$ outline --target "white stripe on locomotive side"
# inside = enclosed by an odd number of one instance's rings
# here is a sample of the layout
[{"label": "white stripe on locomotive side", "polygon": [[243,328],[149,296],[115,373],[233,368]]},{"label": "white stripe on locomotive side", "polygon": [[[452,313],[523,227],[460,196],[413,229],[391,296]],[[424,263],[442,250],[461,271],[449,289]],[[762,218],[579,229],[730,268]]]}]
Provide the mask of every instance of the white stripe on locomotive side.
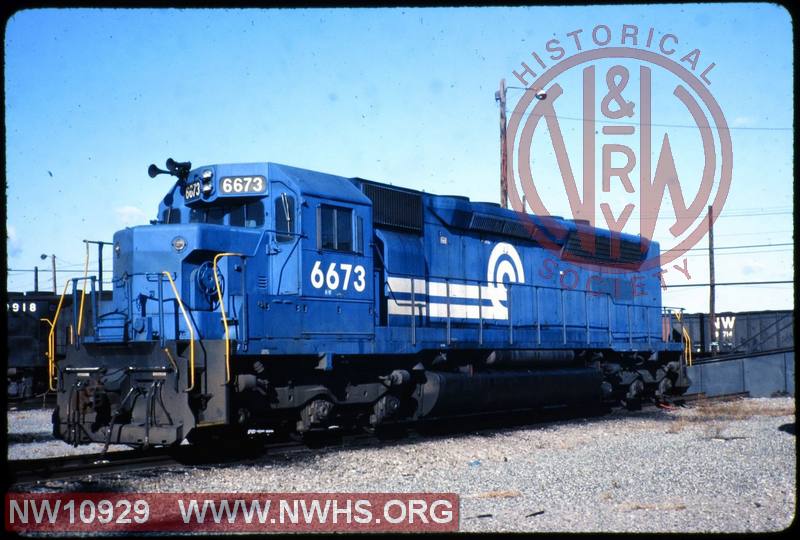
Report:
[{"label": "white stripe on locomotive side", "polygon": [[[411,293],[411,279],[398,277],[388,276],[387,281],[390,291],[396,293]],[[414,290],[415,294],[426,294],[427,280],[421,279],[414,279]]]},{"label": "white stripe on locomotive side", "polygon": [[[437,281],[428,282],[422,278],[414,280],[414,293],[434,297],[469,299],[478,300],[476,299],[503,301],[507,300],[507,292],[505,284],[499,283],[495,286],[482,285],[479,292],[478,285],[474,285],[454,283],[449,283],[449,296],[448,292],[448,283]],[[411,294],[411,278],[390,277],[387,280],[391,293]]]},{"label": "white stripe on locomotive side", "polygon": [[[505,306],[482,305],[449,304],[450,319],[455,319],[494,320],[508,320],[508,310]],[[448,318],[448,305],[444,303],[432,303],[428,304],[423,301],[415,300],[417,315],[439,318]],[[410,301],[399,301],[390,298],[387,303],[388,315],[397,315],[412,316],[412,307]]]}]

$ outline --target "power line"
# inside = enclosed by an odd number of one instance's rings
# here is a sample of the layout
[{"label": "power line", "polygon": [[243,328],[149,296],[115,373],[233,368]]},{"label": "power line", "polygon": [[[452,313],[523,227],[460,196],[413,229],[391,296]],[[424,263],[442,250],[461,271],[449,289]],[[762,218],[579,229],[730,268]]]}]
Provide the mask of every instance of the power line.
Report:
[{"label": "power line", "polygon": [[773,234],[778,234],[793,233],[793,230],[776,230],[772,231],[752,231],[748,232],[726,233],[716,235],[718,236],[726,236],[724,237],[735,236],[739,237],[742,236],[750,236],[757,235],[761,236]]},{"label": "power line", "polygon": [[[82,270],[70,270],[59,268],[57,273],[77,273],[82,274],[85,272]],[[32,269],[7,269],[7,272],[36,272],[36,270]],[[50,273],[41,269],[40,269],[38,273],[47,274]],[[113,270],[104,270],[103,273],[113,273]],[[90,275],[94,272],[90,270]],[[50,280],[52,283],[52,276]]]},{"label": "power line", "polygon": [[[782,210],[762,212],[752,212],[748,210],[743,212],[742,211],[732,210],[716,216],[716,219],[726,218],[754,217],[784,215],[793,215],[793,210]],[[672,216],[668,216],[656,215],[657,216],[647,215],[633,214],[629,216],[628,221],[648,221],[667,220],[676,221],[676,217]],[[559,217],[563,214],[570,214],[571,210],[550,212],[549,215]],[[597,212],[594,217],[604,217],[604,214]],[[693,221],[700,219],[700,215],[693,218]]]},{"label": "power line", "polygon": [[[776,281],[768,281],[746,282],[737,282],[715,283],[715,286],[731,286],[754,285],[788,284],[792,284],[795,282],[791,280],[787,280],[783,281],[780,280]],[[696,287],[703,287],[710,286],[710,283],[700,283],[698,284],[689,284],[667,285],[667,289],[673,288]]]},{"label": "power line", "polygon": [[[788,243],[764,244],[747,245],[737,246],[732,246],[716,247],[715,245],[715,250],[737,249],[754,248],[773,247],[790,246],[794,246],[793,242]],[[708,248],[698,247],[700,248],[691,248],[684,251],[695,251],[702,250],[706,251]]]},{"label": "power line", "polygon": [[[663,127],[701,129],[717,129],[717,126],[705,126],[682,124],[643,123],[627,121],[617,121],[609,119],[604,119],[597,123],[609,124],[613,124],[636,127],[640,126]],[[777,127],[755,126],[727,126],[727,130],[773,131],[794,131],[793,127]],[[570,120],[582,122],[597,122],[597,120],[593,120],[576,117],[567,116],[558,114],[554,115],[545,113],[541,115],[544,118],[552,118]],[[527,114],[529,117],[532,112],[524,111],[521,113],[510,111],[506,107],[506,114],[509,116],[523,117]],[[506,87],[510,89],[514,87]]]},{"label": "power line", "polygon": [[[789,253],[793,251],[792,249],[779,249],[775,250],[746,251],[738,252],[733,252],[721,253],[715,255],[717,256],[727,256],[746,255],[750,255],[768,253]],[[705,258],[709,256],[706,254],[694,254],[690,255],[685,255],[686,258],[696,258],[701,257]],[[662,254],[669,252],[663,252]]]}]

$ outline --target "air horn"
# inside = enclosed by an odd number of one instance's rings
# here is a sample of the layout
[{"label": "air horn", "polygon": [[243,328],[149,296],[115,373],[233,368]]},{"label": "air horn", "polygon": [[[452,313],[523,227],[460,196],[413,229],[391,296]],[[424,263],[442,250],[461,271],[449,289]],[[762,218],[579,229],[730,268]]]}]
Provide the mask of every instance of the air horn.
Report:
[{"label": "air horn", "polygon": [[166,159],[167,170],[161,169],[154,164],[151,164],[148,169],[148,175],[153,178],[160,174],[167,174],[175,176],[184,181],[188,176],[188,174],[191,169],[191,162],[178,162],[171,158]]}]

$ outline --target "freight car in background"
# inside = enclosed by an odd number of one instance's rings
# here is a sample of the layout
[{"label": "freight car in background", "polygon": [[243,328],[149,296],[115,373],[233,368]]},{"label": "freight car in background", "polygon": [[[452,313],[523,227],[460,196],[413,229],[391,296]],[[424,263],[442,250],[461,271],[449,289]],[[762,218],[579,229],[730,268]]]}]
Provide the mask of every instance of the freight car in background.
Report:
[{"label": "freight car in background", "polygon": [[[44,393],[48,390],[47,376],[48,368],[48,342],[51,330],[50,322],[54,319],[61,296],[50,292],[38,291],[28,292],[7,292],[7,395],[9,399],[21,399]],[[59,360],[65,358],[67,348],[73,340],[70,334],[74,331],[73,306],[73,294],[65,294],[54,334],[55,358]],[[110,290],[100,298],[101,305],[111,300]],[[85,306],[89,317],[92,312],[93,306]]]},{"label": "freight car in background", "polygon": [[[48,340],[51,328],[49,323],[42,319],[53,320],[60,296],[49,292],[7,292],[7,322],[8,326],[7,343],[8,364],[7,379],[7,396],[12,399],[31,397],[47,390],[47,362]],[[63,316],[59,320],[54,337],[57,357],[62,359],[66,353],[72,321],[71,313],[72,295],[66,295],[62,306]]]},{"label": "freight car in background", "polygon": [[694,354],[702,357],[715,351],[719,354],[751,354],[794,347],[793,322],[793,310],[781,311],[754,311],[717,313],[715,319],[715,334],[712,340],[710,332],[709,315],[705,313],[684,314],[684,324],[690,335]]}]

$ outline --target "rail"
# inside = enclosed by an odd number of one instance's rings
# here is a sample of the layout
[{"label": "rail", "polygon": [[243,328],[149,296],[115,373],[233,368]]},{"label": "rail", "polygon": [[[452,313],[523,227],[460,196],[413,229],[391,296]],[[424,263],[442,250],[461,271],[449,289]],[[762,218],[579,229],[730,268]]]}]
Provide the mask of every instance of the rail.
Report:
[{"label": "rail", "polygon": [[65,285],[52,321],[48,321],[51,327],[49,334],[48,341],[48,386],[49,390],[55,392],[57,388],[54,386],[55,364],[55,332],[66,292],[69,285],[70,281],[66,281]]},{"label": "rail", "polygon": [[220,259],[227,256],[234,256],[245,257],[241,253],[225,252],[215,255],[213,262],[213,273],[220,306],[221,314],[225,336],[225,355],[226,377],[226,384],[230,383],[230,341],[229,328],[226,315],[223,297],[218,276],[217,266]]},{"label": "rail", "polygon": [[185,321],[190,334],[190,362],[189,377],[190,383],[185,392],[189,392],[194,389],[195,383],[195,354],[194,345],[195,337],[194,328],[184,306],[174,281],[171,275],[168,271],[162,271],[163,275],[166,275],[168,279],[183,317]]}]

